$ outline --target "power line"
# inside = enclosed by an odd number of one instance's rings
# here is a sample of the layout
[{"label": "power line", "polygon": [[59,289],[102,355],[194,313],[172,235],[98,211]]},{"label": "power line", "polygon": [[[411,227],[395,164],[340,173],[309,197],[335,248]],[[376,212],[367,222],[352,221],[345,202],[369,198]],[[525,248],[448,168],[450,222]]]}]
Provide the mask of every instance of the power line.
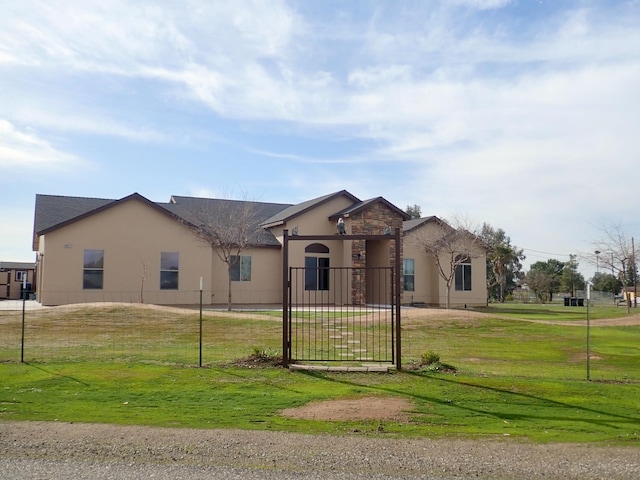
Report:
[{"label": "power line", "polygon": [[571,255],[571,254],[558,253],[542,251],[538,250],[521,247],[517,247],[526,252],[533,252],[541,254],[556,256],[569,257],[570,259]]}]

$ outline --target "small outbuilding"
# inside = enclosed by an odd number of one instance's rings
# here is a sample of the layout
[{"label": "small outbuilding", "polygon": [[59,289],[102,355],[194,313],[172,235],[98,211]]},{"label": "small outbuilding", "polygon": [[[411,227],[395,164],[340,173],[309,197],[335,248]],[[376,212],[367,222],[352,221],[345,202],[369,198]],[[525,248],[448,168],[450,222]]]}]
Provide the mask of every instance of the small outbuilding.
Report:
[{"label": "small outbuilding", "polygon": [[0,261],[0,300],[7,299],[15,300],[20,299],[25,295],[31,296],[34,292],[35,285],[34,281],[35,273],[35,263],[25,262]]}]

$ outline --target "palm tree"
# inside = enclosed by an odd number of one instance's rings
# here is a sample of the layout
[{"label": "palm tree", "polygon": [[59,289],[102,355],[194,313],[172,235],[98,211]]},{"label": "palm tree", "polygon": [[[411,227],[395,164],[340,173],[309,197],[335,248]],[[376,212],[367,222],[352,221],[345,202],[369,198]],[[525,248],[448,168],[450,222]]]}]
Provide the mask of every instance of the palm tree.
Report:
[{"label": "palm tree", "polygon": [[517,258],[517,254],[514,249],[507,245],[502,244],[494,247],[489,254],[489,258],[492,264],[492,269],[500,288],[500,293],[499,297],[501,303],[504,303],[505,299],[504,292],[507,280],[508,265],[515,261]]}]

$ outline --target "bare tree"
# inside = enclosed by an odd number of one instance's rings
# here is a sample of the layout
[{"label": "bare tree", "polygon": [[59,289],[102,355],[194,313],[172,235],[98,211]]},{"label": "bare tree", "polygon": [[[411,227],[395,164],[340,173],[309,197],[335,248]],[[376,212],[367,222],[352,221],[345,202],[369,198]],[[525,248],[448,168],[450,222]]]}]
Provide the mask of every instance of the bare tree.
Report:
[{"label": "bare tree", "polygon": [[438,219],[435,228],[423,228],[414,238],[417,245],[422,249],[426,256],[434,259],[440,277],[446,282],[446,308],[450,310],[451,302],[451,288],[454,283],[457,269],[474,258],[478,258],[486,253],[486,247],[480,237],[468,229],[461,226],[461,222],[456,219],[457,229],[442,220]]},{"label": "bare tree", "polygon": [[140,303],[144,303],[144,284],[148,277],[149,266],[149,262],[144,261],[140,260],[140,261],[142,268],[141,276],[140,297]]},{"label": "bare tree", "polygon": [[525,280],[528,286],[534,293],[538,301],[544,304],[550,299],[550,293],[551,287],[554,281],[554,277],[551,273],[536,269],[530,269],[525,276]]},{"label": "bare tree", "polygon": [[[620,224],[606,224],[601,228],[602,234],[602,239],[594,243],[594,254],[588,256],[588,259],[600,269],[608,270],[621,281],[624,289],[628,314],[630,313],[631,303],[631,299],[629,293],[629,287],[634,287],[635,292],[637,280],[635,273],[638,270],[635,261],[634,242],[632,237],[627,236]],[[628,273],[630,271],[634,272],[630,280]]]},{"label": "bare tree", "polygon": [[241,253],[251,246],[256,244],[262,230],[259,226],[258,209],[258,203],[250,201],[201,199],[199,206],[186,217],[188,227],[197,237],[206,242],[221,261],[226,264],[228,288],[227,308],[230,312],[232,306],[232,274],[236,267],[240,268]]}]

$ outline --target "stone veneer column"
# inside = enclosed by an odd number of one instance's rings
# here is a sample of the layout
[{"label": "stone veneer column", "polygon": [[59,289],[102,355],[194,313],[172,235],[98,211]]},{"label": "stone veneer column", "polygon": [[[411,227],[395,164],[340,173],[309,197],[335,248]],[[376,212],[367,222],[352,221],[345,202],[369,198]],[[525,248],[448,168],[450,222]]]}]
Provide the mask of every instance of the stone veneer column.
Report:
[{"label": "stone veneer column", "polygon": [[[383,234],[386,227],[390,227],[393,236],[396,228],[402,229],[403,222],[403,218],[393,211],[380,203],[374,203],[368,208],[351,216],[351,229],[353,234],[360,234],[379,235]],[[358,257],[358,253],[365,252],[366,246],[366,240],[358,240],[352,242],[352,264],[354,268],[362,268],[358,272],[354,271],[352,278],[351,293],[353,305],[363,305],[366,301],[366,274],[364,268],[366,265],[366,252],[364,257]],[[389,265],[395,268],[395,243],[390,237],[389,258]],[[399,245],[400,251],[400,257],[402,260],[402,240]]]}]

